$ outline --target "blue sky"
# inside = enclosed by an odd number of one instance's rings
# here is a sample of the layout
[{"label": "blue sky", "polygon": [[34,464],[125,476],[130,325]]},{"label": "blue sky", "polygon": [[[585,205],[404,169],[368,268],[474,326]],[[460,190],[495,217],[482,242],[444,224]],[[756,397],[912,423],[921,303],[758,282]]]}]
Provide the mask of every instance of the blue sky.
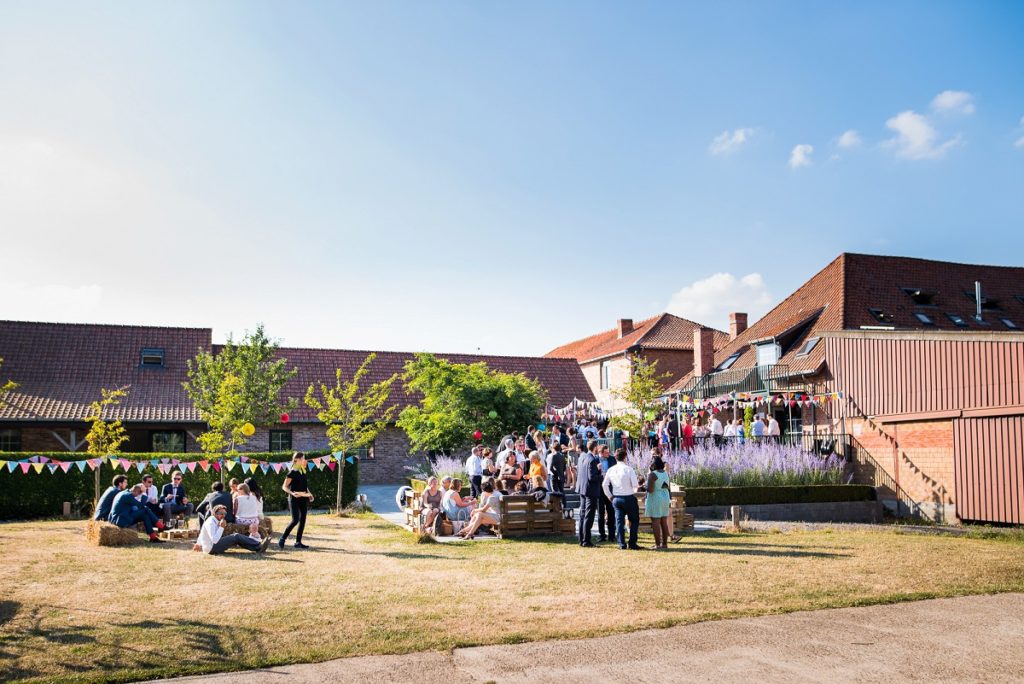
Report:
[{"label": "blue sky", "polygon": [[730,309],[762,313],[844,250],[995,264],[1024,264],[1024,7],[1018,3],[603,3],[7,3],[0,6],[0,224],[6,258],[0,276],[0,318],[204,326],[221,338],[264,322],[271,334],[297,346],[538,354],[577,337],[666,310],[722,327]]}]

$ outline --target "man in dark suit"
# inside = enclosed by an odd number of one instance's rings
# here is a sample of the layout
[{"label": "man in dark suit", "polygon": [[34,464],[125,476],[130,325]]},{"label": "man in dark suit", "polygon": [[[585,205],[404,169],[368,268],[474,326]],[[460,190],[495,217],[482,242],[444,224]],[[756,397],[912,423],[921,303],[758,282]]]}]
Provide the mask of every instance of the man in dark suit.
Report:
[{"label": "man in dark suit", "polygon": [[182,474],[174,471],[171,482],[163,486],[160,501],[163,512],[164,525],[170,528],[171,517],[179,513],[184,513],[186,517],[193,512],[193,506],[188,500],[185,489],[182,483]]},{"label": "man in dark suit", "polygon": [[578,534],[580,545],[584,547],[593,547],[592,538],[592,529],[598,504],[601,494],[602,480],[597,453],[598,449],[598,443],[592,440],[589,444],[589,451],[582,452],[577,463],[577,472],[576,491],[580,496],[581,500],[580,517]]},{"label": "man in dark suit", "polygon": [[229,523],[234,523],[235,519],[233,512],[233,502],[230,492],[225,492],[223,482],[217,481],[212,484],[211,491],[195,509],[201,526],[219,504],[224,506],[226,510],[225,522]]},{"label": "man in dark suit", "polygon": [[126,528],[132,527],[140,522],[144,524],[146,530],[152,543],[163,541],[156,536],[155,528],[164,528],[154,513],[135,498],[142,494],[144,487],[139,483],[129,490],[123,490],[115,496],[109,521],[119,527]]},{"label": "man in dark suit", "polygon": [[109,520],[114,500],[117,494],[125,490],[127,486],[128,480],[127,476],[122,475],[115,475],[112,480],[112,486],[107,489],[101,496],[97,504],[93,519],[100,521],[107,521]]},{"label": "man in dark suit", "polygon": [[[615,511],[611,499],[606,496],[603,490],[599,486],[597,517],[599,540],[603,542],[614,536],[615,522]],[[615,460],[611,455],[609,447],[605,444],[600,447],[597,453],[602,480],[609,469],[615,465]]]}]

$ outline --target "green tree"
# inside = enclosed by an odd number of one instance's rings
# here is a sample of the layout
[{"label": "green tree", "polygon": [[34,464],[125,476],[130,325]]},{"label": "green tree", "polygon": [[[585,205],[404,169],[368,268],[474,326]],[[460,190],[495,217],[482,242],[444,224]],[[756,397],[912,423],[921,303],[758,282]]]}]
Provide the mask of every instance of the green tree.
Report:
[{"label": "green tree", "polygon": [[[105,421],[104,415],[107,411],[108,407],[117,406],[128,393],[128,387],[124,386],[118,389],[112,390],[101,388],[101,400],[91,402],[89,415],[85,418],[85,422],[90,423],[90,428],[86,436],[87,452],[95,458],[104,458],[109,454],[117,452],[123,443],[128,441],[128,435],[120,420]],[[100,470],[99,466],[95,470],[95,503],[99,500],[101,487],[100,476]]]},{"label": "green tree", "polygon": [[233,453],[249,438],[241,431],[246,422],[255,425],[271,425],[278,422],[280,414],[294,407],[297,403],[294,398],[280,400],[280,393],[288,381],[296,375],[297,369],[288,367],[286,358],[275,358],[279,345],[267,337],[262,324],[236,344],[229,335],[227,342],[217,355],[201,350],[194,359],[187,362],[187,380],[183,385],[202,419],[208,424],[209,430],[198,438],[204,452],[215,454],[224,452]]},{"label": "green tree", "polygon": [[546,393],[540,383],[521,374],[511,374],[492,370],[483,362],[466,365],[455,363],[426,354],[417,354],[415,358],[406,363],[404,377],[406,392],[422,395],[419,404],[405,408],[395,422],[409,434],[413,450],[450,453],[474,443],[473,433],[479,430],[485,443],[495,443],[512,429],[520,429],[537,421],[546,403]]},{"label": "green tree", "polygon": [[344,458],[349,453],[370,445],[391,420],[397,407],[391,406],[384,408],[391,394],[392,387],[399,377],[396,373],[387,379],[364,387],[366,377],[376,357],[376,353],[370,353],[350,380],[344,380],[342,369],[336,369],[336,384],[332,387],[312,384],[308,387],[304,400],[307,406],[316,411],[318,418],[325,424],[327,437],[332,451],[342,453],[342,460],[336,469],[338,475],[336,508],[340,516],[342,509],[342,497],[344,477]]},{"label": "green tree", "polygon": [[641,439],[643,435],[643,427],[645,420],[650,420],[662,407],[660,398],[664,391],[664,385],[670,374],[658,374],[656,369],[657,361],[649,362],[642,356],[635,356],[632,360],[632,370],[629,383],[621,388],[612,391],[612,395],[630,404],[627,411],[610,419],[610,426],[628,432],[632,439]]},{"label": "green tree", "polygon": [[752,433],[752,426],[754,415],[754,408],[751,404],[744,408],[743,426],[744,424],[744,434],[747,439],[751,439]]}]

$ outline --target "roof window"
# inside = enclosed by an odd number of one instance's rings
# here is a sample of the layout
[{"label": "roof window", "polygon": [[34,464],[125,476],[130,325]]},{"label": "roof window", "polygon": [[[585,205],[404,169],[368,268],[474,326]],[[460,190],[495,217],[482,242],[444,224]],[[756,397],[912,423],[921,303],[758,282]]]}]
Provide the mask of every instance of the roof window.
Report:
[{"label": "roof window", "polygon": [[892,314],[884,312],[883,310],[875,308],[869,308],[868,311],[878,322],[887,325],[891,325],[894,319]]},{"label": "roof window", "polygon": [[914,312],[914,316],[925,326],[934,326],[935,324],[934,320],[930,316],[925,313],[921,312]]},{"label": "roof window", "polygon": [[797,357],[801,357],[809,355],[817,345],[820,340],[820,337],[812,337],[807,340],[796,354]]},{"label": "roof window", "polygon": [[141,350],[140,359],[140,367],[155,368],[164,367],[164,362],[165,358],[164,349],[160,348],[145,348]]},{"label": "roof window", "polygon": [[719,364],[715,371],[723,371],[728,369],[734,364],[741,354],[741,352],[735,352]]},{"label": "roof window", "polygon": [[[1001,306],[999,300],[989,297],[982,293],[981,302],[981,307],[982,311],[997,311],[1001,310]],[[965,289],[964,293],[972,302],[977,303],[974,291],[966,291]]]},{"label": "roof window", "polygon": [[1016,325],[1014,321],[1008,318],[1003,317],[999,319],[1008,329],[1015,330],[1019,330],[1019,326]]},{"label": "roof window", "polygon": [[920,288],[902,288],[903,292],[907,294],[912,299],[914,303],[920,306],[934,306],[935,293],[926,291]]},{"label": "roof window", "polygon": [[950,313],[946,313],[946,315],[949,319],[952,322],[958,327],[965,328],[969,327],[967,321],[961,316],[957,314]]}]

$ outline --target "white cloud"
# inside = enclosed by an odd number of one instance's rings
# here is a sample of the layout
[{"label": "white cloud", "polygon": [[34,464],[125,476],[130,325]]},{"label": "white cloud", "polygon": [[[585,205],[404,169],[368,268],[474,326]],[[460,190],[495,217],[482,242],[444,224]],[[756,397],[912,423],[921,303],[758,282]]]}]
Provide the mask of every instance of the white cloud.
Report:
[{"label": "white cloud", "polygon": [[737,151],[754,136],[754,129],[750,128],[740,128],[730,132],[727,130],[714,138],[709,147],[709,152],[713,155],[731,154]]},{"label": "white cloud", "polygon": [[77,322],[88,321],[101,313],[102,287],[94,284],[78,286],[71,286],[56,284],[37,284],[25,282],[0,282],[0,292],[4,293],[0,307],[0,319],[67,322]]},{"label": "white cloud", "polygon": [[931,103],[932,109],[937,112],[951,113],[972,114],[975,110],[972,93],[961,91],[946,90],[935,96]]},{"label": "white cloud", "polygon": [[789,161],[789,166],[793,169],[811,165],[812,162],[810,157],[814,150],[813,146],[809,144],[798,144],[793,149]]},{"label": "white cloud", "polygon": [[837,143],[838,148],[847,149],[858,147],[862,144],[862,140],[857,131],[853,129],[849,129],[839,136]]},{"label": "white cloud", "polygon": [[667,312],[687,318],[696,322],[723,330],[728,330],[728,314],[732,312],[747,312],[751,324],[767,312],[773,301],[763,277],[758,273],[752,273],[739,278],[730,273],[717,273],[687,286],[673,294],[666,308]]},{"label": "white cloud", "polygon": [[939,141],[939,134],[926,117],[911,110],[907,110],[898,114],[886,121],[886,126],[898,134],[886,142],[885,145],[894,148],[897,156],[907,159],[937,159],[943,157],[948,150],[962,142],[959,135],[944,141]]},{"label": "white cloud", "polygon": [[1020,137],[1015,143],[1015,147],[1020,148],[1024,148],[1024,136]]}]

